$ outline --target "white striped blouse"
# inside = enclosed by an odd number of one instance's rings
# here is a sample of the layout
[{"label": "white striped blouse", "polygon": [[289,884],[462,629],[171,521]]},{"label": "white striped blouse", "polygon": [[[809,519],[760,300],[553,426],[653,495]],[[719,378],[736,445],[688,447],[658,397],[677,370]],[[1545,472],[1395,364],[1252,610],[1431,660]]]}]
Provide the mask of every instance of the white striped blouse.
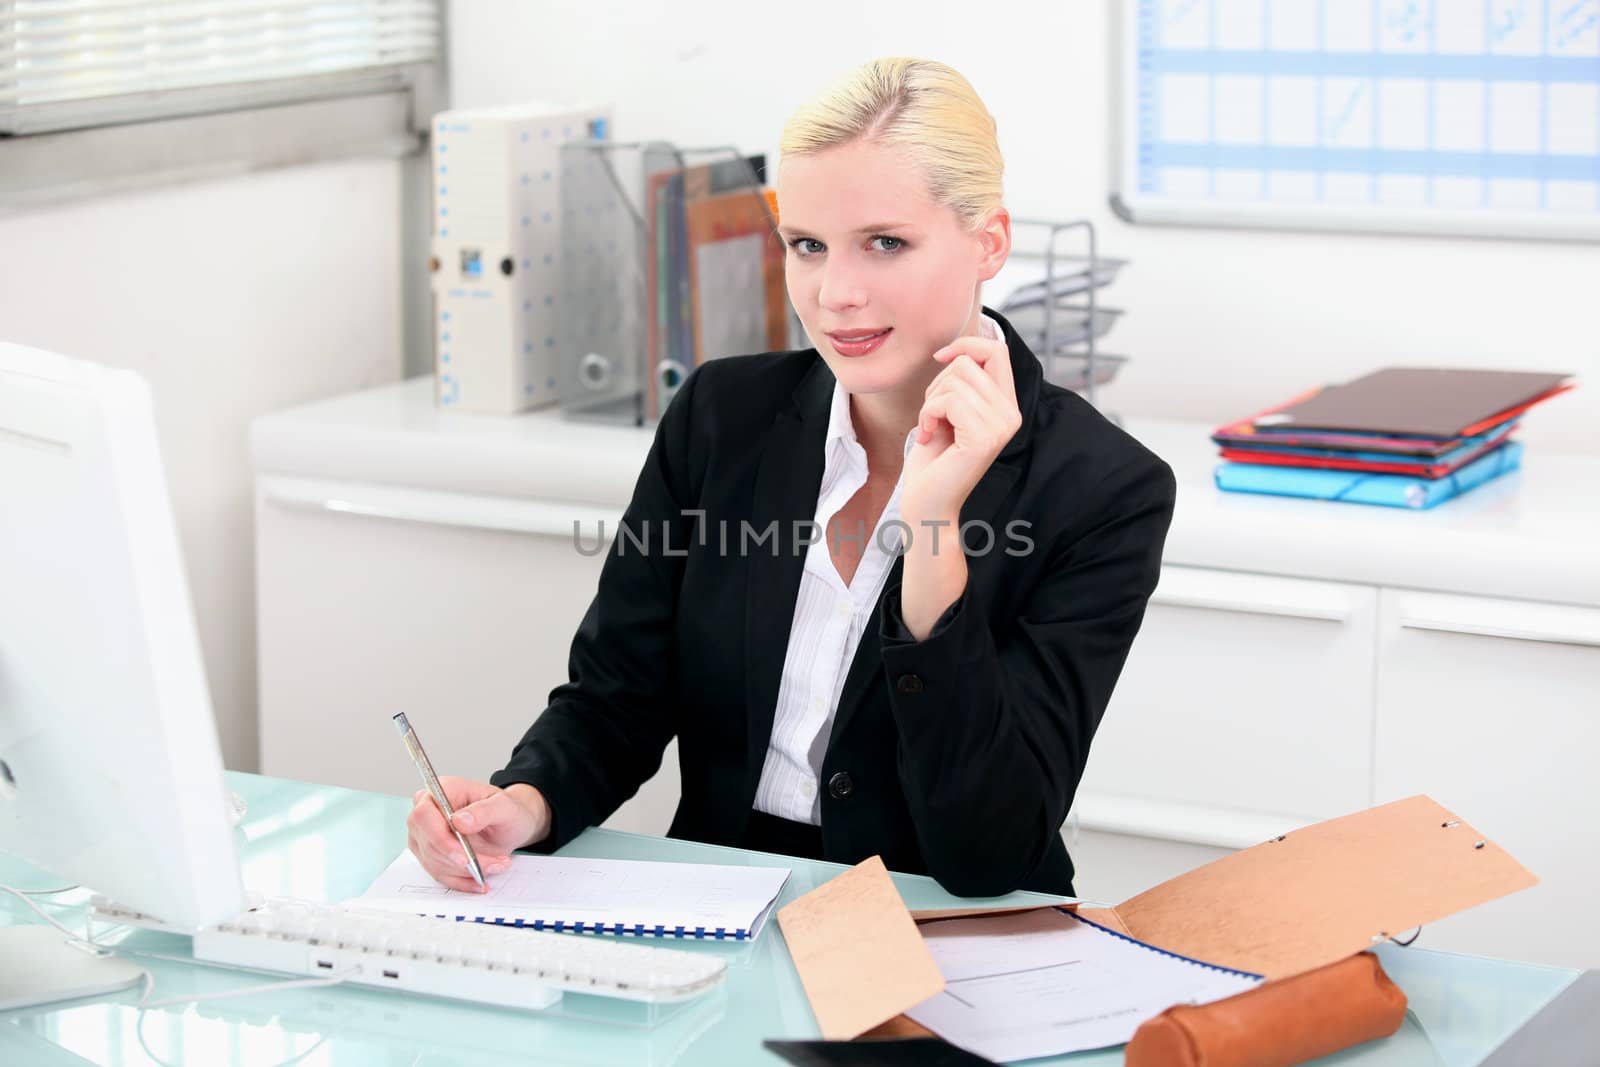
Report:
[{"label": "white striped blouse", "polygon": [[[886,525],[898,519],[902,482],[898,482],[874,529],[866,538],[863,555],[849,585],[845,584],[830,558],[826,532],[831,519],[867,481],[867,457],[854,432],[847,393],[836,381],[825,442],[824,469],[814,521],[825,535],[808,547],[780,683],[773,728],[754,803],[757,810],[793,821],[820,825],[819,786],[823,757],[848,670],[866,626],[874,624],[881,592],[898,551],[899,531]],[[984,314],[980,319],[985,335],[996,340],[1002,336],[996,323]],[[915,442],[915,430],[907,434],[904,449],[908,456]]]}]

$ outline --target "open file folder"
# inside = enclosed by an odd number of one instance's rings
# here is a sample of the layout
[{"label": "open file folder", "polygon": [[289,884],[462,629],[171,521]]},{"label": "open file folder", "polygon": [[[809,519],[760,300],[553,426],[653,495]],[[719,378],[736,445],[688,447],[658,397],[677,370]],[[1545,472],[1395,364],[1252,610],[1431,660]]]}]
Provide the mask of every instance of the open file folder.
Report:
[{"label": "open file folder", "polygon": [[[1169,953],[1273,981],[1305,973],[1344,959],[1394,935],[1535,884],[1537,880],[1511,856],[1429,797],[1417,796],[1300,829],[1200,867],[1108,909],[1066,906],[1084,919]],[[903,1033],[920,1029],[901,1015],[943,990],[946,982],[916,931],[915,921],[1024,912],[1037,909],[973,907],[911,913],[905,909],[876,856],[778,911],[780,924],[824,1037],[848,1039],[890,1022]]]}]

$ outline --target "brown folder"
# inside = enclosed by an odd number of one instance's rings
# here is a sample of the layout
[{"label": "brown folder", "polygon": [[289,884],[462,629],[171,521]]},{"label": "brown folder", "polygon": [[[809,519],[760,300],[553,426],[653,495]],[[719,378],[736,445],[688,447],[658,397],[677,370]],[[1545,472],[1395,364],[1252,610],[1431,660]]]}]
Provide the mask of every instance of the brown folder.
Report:
[{"label": "brown folder", "polygon": [[839,1040],[853,1039],[944,990],[945,981],[879,856],[873,856],[780,909],[777,920],[824,1039]]},{"label": "brown folder", "polygon": [[1569,374],[1437,368],[1386,368],[1342,385],[1331,386],[1255,421],[1258,429],[1318,430],[1453,437],[1480,431],[1485,422],[1561,392]]},{"label": "brown folder", "polygon": [[[1502,849],[1427,796],[1416,796],[1306,827],[1207,864],[1108,909],[1077,908],[1085,918],[1179,955],[1280,980],[1325,967],[1406,931],[1535,884],[1538,880]],[[848,1038],[872,1031],[875,1036],[904,1036],[927,1031],[898,1014],[942,990],[943,979],[910,922],[1029,909],[983,906],[908,912],[876,856],[778,911],[779,925],[825,1037]]]}]

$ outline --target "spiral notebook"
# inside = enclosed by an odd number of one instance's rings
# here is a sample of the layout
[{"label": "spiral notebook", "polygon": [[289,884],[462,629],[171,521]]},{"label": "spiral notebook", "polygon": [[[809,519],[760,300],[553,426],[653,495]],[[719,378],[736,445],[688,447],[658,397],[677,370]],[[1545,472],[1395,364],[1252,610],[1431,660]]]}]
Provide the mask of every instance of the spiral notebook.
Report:
[{"label": "spiral notebook", "polygon": [[1060,909],[1037,910],[921,923],[921,935],[945,979],[944,991],[904,1013],[951,1043],[998,1062],[1067,1054],[1125,1043],[1142,1022],[1179,1003],[1205,1003],[1242,993],[1262,982],[1261,976],[1201,962],[1150,945]]},{"label": "spiral notebook", "polygon": [[789,875],[790,868],[690,864],[514,854],[509,870],[489,877],[487,894],[449,890],[429,876],[410,852],[405,851],[349,906],[551,931],[665,938],[750,941],[760,934]]}]

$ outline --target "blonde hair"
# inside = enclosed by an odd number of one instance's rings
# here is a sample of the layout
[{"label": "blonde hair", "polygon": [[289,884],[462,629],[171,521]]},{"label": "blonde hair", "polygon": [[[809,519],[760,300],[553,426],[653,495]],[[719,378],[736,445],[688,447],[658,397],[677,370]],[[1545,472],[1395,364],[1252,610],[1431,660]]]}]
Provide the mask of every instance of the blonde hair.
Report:
[{"label": "blonde hair", "polygon": [[969,82],[951,67],[935,61],[912,58],[882,58],[857,68],[796,111],[784,127],[779,149],[783,157],[808,154],[860,140],[871,140],[905,150],[927,181],[934,202],[950,207],[964,225],[974,229],[1002,202],[1003,160],[997,144],[995,121]]}]

